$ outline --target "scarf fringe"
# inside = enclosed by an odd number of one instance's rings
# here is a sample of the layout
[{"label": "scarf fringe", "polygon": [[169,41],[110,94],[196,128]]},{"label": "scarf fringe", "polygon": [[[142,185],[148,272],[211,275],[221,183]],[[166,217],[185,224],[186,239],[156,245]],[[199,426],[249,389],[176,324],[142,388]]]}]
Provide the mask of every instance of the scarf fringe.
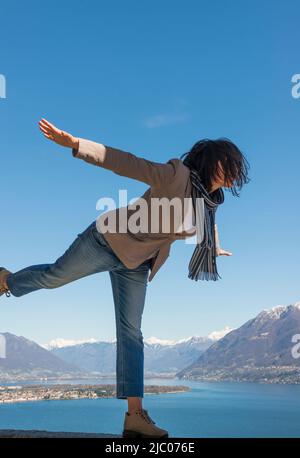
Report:
[{"label": "scarf fringe", "polygon": [[[210,249],[204,246],[195,249],[201,253],[195,252],[192,257],[189,264],[189,271],[188,278],[198,281],[199,280],[205,280],[209,281],[211,280],[216,281],[222,278],[218,273],[217,268],[216,261],[212,258],[210,252],[209,254]],[[195,259],[197,255],[197,260]]]}]

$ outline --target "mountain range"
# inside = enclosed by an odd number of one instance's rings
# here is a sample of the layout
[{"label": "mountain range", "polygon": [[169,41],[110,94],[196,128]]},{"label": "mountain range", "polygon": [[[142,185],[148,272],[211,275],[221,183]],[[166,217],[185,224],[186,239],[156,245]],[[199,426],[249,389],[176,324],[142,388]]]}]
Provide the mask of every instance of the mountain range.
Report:
[{"label": "mountain range", "polygon": [[[0,338],[0,378],[8,378],[12,376],[31,378],[50,377],[85,377],[98,375],[115,377],[116,364],[116,339],[109,341],[97,341],[93,339],[79,342],[62,339],[58,339],[42,346],[21,336],[17,336],[10,333],[1,333]],[[194,336],[179,340],[164,340],[153,337],[144,340],[145,368],[145,376],[172,376],[177,372],[193,362],[196,358],[219,338],[231,329],[227,327],[222,331],[213,333],[207,337]],[[1,340],[5,342],[5,358],[1,353]]]},{"label": "mountain range", "polygon": [[[153,337],[144,340],[145,376],[176,377],[180,379],[190,379],[212,381],[246,381],[292,383],[300,383],[300,301],[295,304],[286,306],[281,305],[263,311],[236,329],[227,328],[223,331],[213,333],[206,337],[194,336],[178,340],[164,340]],[[93,339],[81,342],[59,339],[42,346],[23,337],[19,337],[9,333],[0,334],[6,345],[6,358],[3,358],[0,340],[0,378],[18,374],[35,377],[46,376],[65,375],[69,377],[102,375],[114,377],[116,365],[116,340],[106,341],[97,341]]]},{"label": "mountain range", "polygon": [[[198,356],[204,352],[211,345],[216,341],[209,337],[194,336],[189,338],[176,341],[165,341],[153,337],[144,340],[144,359],[145,375],[173,375],[178,371],[189,365],[196,360]],[[84,343],[76,345],[61,347],[51,347],[51,353],[68,363],[75,365],[88,372],[98,372],[104,374],[110,374],[115,373],[116,361],[116,340],[109,342],[101,341],[94,343]]]}]

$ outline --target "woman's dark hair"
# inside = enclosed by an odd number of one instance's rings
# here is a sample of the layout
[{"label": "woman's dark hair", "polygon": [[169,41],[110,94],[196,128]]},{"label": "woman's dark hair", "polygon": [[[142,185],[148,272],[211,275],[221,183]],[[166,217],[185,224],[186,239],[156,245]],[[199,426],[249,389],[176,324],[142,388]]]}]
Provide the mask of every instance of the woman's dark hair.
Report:
[{"label": "woman's dark hair", "polygon": [[[236,196],[240,196],[237,188],[240,190],[244,184],[249,182],[248,171],[250,166],[247,160],[237,146],[232,141],[225,137],[222,137],[215,140],[205,138],[197,141],[189,151],[181,155],[180,158],[187,167],[195,169],[198,173],[206,190],[210,192],[213,180],[217,178],[222,178],[222,168],[224,173],[224,180],[227,184],[230,180],[233,186],[228,189]],[[218,165],[219,160],[221,165],[221,171]]]}]

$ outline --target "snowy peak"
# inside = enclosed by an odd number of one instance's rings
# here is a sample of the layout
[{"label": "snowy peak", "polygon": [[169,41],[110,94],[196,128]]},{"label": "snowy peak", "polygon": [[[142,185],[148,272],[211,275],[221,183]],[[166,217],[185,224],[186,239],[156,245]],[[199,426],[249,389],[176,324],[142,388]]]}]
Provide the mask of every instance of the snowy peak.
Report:
[{"label": "snowy peak", "polygon": [[186,344],[190,345],[204,342],[210,339],[206,338],[208,337],[196,336],[190,336],[192,337],[185,338],[178,340],[174,340],[160,339],[155,337],[151,337],[147,339],[145,339],[145,342],[149,345],[150,345],[172,346]]},{"label": "snowy peak", "polygon": [[149,344],[150,345],[160,345],[165,346],[165,345],[169,346],[170,345],[174,345],[176,344],[176,340],[159,339],[159,338],[152,336],[146,339],[145,338],[145,343]]},{"label": "snowy peak", "polygon": [[[50,341],[49,343],[40,345],[49,350],[74,346],[88,344],[92,343],[96,343],[100,342],[97,339],[93,338],[86,339],[80,340],[66,339],[62,338],[58,338]],[[107,342],[111,343],[113,341],[111,340]]]},{"label": "snowy peak", "polygon": [[281,318],[285,314],[289,312],[298,311],[300,311],[300,302],[296,302],[295,304],[289,305],[278,305],[270,309],[265,309],[258,315],[257,316],[255,320],[277,320]]},{"label": "snowy peak", "polygon": [[265,309],[260,313],[257,316],[254,320],[254,321],[259,322],[257,321],[265,322],[263,321],[275,320],[279,319],[286,310],[286,307],[284,306],[279,305],[270,309]]},{"label": "snowy peak", "polygon": [[227,326],[221,331],[215,331],[204,337],[202,336],[196,335],[181,339],[177,340],[162,339],[152,336],[144,340],[149,345],[173,346],[178,345],[184,345],[182,344],[190,345],[202,343],[209,341],[216,341],[224,337],[228,333],[234,329]]},{"label": "snowy peak", "polygon": [[296,309],[299,309],[300,311],[300,301],[299,301],[297,302],[292,306]]},{"label": "snowy peak", "polygon": [[229,326],[226,326],[223,330],[219,331],[215,331],[209,334],[208,337],[210,339],[214,341],[217,341],[223,338],[225,335],[234,330],[234,328],[230,328]]}]

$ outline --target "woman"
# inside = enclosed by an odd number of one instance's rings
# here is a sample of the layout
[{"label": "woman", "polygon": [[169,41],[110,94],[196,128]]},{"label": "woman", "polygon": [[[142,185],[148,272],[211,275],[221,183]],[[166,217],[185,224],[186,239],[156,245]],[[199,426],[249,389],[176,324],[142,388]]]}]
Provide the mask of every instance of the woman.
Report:
[{"label": "woman", "polygon": [[[117,381],[117,399],[127,399],[128,407],[124,420],[123,437],[168,437],[168,432],[156,425],[142,405],[144,365],[143,342],[141,323],[147,286],[169,255],[170,245],[176,240],[197,235],[197,243],[189,265],[189,279],[218,280],[215,256],[233,254],[219,247],[215,213],[218,205],[224,201],[223,187],[230,189],[233,194],[238,196],[236,186],[240,187],[249,181],[247,176],[248,162],[236,145],[226,138],[215,140],[203,139],[196,143],[190,151],[165,163],[153,162],[112,147],[74,136],[57,128],[45,119],[41,119],[39,126],[44,136],[62,146],[72,149],[73,156],[100,167],[108,169],[119,175],[126,176],[143,182],[149,185],[148,189],[134,204],[112,210],[103,214],[80,233],[64,254],[51,264],[32,265],[14,273],[4,268],[0,268],[0,294],[19,297],[42,288],[56,288],[80,278],[103,271],[109,271],[113,292],[117,337],[117,359],[116,363]],[[163,217],[154,212],[156,202],[162,199],[166,210],[174,209]],[[136,230],[137,215],[148,223],[146,230]],[[142,207],[143,213],[135,207]]]}]

